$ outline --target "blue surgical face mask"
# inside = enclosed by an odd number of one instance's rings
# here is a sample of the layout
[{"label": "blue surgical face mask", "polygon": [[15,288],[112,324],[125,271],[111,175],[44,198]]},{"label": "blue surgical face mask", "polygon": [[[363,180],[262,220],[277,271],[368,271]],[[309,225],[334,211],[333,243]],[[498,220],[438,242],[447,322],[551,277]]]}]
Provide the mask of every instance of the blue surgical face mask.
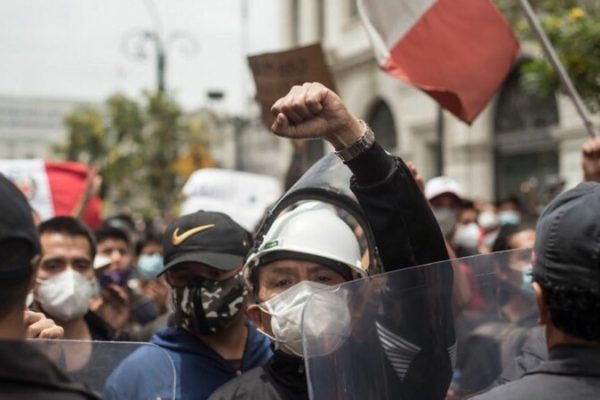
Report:
[{"label": "blue surgical face mask", "polygon": [[142,278],[147,280],[156,279],[157,275],[163,268],[163,259],[161,255],[157,254],[150,255],[141,255],[138,260],[137,270]]},{"label": "blue surgical face mask", "polygon": [[521,288],[523,292],[524,293],[528,295],[533,295],[533,289],[532,284],[533,280],[532,271],[533,270],[531,265],[530,265],[523,269],[522,276],[522,281]]},{"label": "blue surgical face mask", "polygon": [[503,211],[499,213],[499,220],[501,225],[519,225],[521,222],[520,214],[518,212],[514,211]]}]

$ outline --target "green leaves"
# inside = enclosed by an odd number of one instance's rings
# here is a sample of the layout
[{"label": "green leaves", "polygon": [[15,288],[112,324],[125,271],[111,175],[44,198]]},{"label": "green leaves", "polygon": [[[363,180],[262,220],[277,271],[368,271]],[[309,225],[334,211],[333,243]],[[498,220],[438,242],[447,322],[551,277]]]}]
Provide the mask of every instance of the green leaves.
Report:
[{"label": "green leaves", "polygon": [[[176,166],[189,141],[208,160],[210,156],[204,147],[207,141],[202,131],[202,124],[196,120],[184,119],[180,107],[174,100],[163,94],[147,92],[139,102],[119,94],[111,96],[102,108],[84,107],[77,109],[66,117],[64,122],[68,132],[66,144],[56,149],[59,154],[69,160],[99,165],[103,176],[105,204],[111,213],[128,209],[138,211],[150,217],[173,210],[176,205],[177,196],[184,177],[177,172]],[[206,164],[206,159],[197,162]]]},{"label": "green leaves", "polygon": [[[560,58],[573,81],[575,86],[590,109],[597,112],[600,108],[600,1],[594,0],[531,0],[532,5],[536,11],[544,30],[553,44]],[[522,83],[526,89],[539,94],[546,94],[557,90],[561,87],[557,76],[549,63],[544,56],[541,48],[528,25],[516,0],[497,0],[496,4],[515,28],[515,31],[522,41],[534,44],[537,49],[535,57],[521,65]],[[527,56],[533,56],[530,51]]]}]

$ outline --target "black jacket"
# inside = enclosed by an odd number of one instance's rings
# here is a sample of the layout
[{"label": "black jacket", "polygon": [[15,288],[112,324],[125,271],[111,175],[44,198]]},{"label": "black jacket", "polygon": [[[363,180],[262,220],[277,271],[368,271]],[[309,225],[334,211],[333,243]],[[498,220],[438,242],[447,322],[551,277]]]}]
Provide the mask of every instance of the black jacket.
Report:
[{"label": "black jacket", "polygon": [[[372,148],[347,163],[354,175],[351,182],[351,188],[358,200],[372,228],[385,270],[389,271],[449,259],[442,235],[428,204],[403,161],[387,153],[376,143]],[[402,321],[386,311],[377,319],[391,331],[402,331],[407,318],[419,325],[420,337],[414,338],[424,351],[415,361],[418,371],[414,371],[401,382],[390,363],[386,366],[387,380],[395,382],[390,392],[376,394],[384,397],[401,399],[406,397],[401,394],[411,392],[418,387],[424,399],[444,399],[451,376],[451,365],[448,349],[454,342],[451,302],[447,297],[451,292],[452,282],[452,272],[450,266],[442,272],[447,276],[435,277],[445,288],[433,292],[447,295],[424,302],[420,299],[409,305]],[[250,371],[226,384],[211,395],[210,400],[249,399],[283,399],[287,400],[307,399],[307,384],[302,360],[278,352],[267,366]],[[425,318],[431,308],[436,308],[439,318]],[[409,277],[422,280],[419,271]],[[406,281],[393,283],[412,285],[411,278]],[[376,382],[370,381],[364,386],[369,387],[377,386]],[[368,380],[372,378],[362,374],[359,378]],[[397,310],[393,304],[388,308]],[[394,298],[387,298],[392,304]]]},{"label": "black jacket", "polygon": [[545,330],[543,326],[539,326],[530,329],[520,350],[519,353],[503,371],[499,378],[495,381],[495,386],[501,385],[519,379],[526,373],[532,370],[542,362],[548,359],[548,352],[546,343]]},{"label": "black jacket", "polygon": [[600,398],[600,348],[596,348],[580,346],[568,346],[557,346],[550,350],[548,360],[542,362],[534,369],[525,373],[521,379],[499,386],[484,394],[471,398],[473,400],[510,400],[517,399],[540,400],[544,399],[563,400],[575,399],[579,400],[596,399]]},{"label": "black jacket", "polygon": [[24,341],[0,341],[0,399],[51,399],[68,400],[97,399],[101,398],[82,385],[75,383],[69,378],[44,355]]}]

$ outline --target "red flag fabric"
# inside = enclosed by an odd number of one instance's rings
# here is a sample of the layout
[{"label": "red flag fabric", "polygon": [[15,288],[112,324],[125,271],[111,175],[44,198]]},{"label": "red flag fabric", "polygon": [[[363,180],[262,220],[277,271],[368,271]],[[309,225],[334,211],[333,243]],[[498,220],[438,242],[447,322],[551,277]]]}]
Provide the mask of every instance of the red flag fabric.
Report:
[{"label": "red flag fabric", "polygon": [[[84,194],[88,169],[85,165],[73,162],[55,162],[36,159],[13,159],[9,160],[0,160],[0,171],[16,184],[27,197],[32,207],[40,216],[43,221],[54,216],[71,216],[73,211],[80,202]],[[97,197],[91,199],[84,213],[84,222],[92,229],[99,227],[101,222],[101,200]]]},{"label": "red flag fabric", "polygon": [[[86,184],[86,180],[88,169],[85,165],[74,162],[56,162],[46,161],[45,166],[54,208],[54,214],[57,216],[66,216],[71,215],[72,211],[79,203],[84,193]],[[101,202],[98,197],[94,197],[90,201],[84,213],[83,219],[86,224],[93,229],[100,226],[101,222]]]},{"label": "red flag fabric", "polygon": [[519,44],[510,27],[499,12],[489,0],[359,0],[361,15],[373,45],[379,65],[386,72],[422,90],[436,100],[443,107],[465,122],[472,123],[494,95],[508,74],[519,51]]}]

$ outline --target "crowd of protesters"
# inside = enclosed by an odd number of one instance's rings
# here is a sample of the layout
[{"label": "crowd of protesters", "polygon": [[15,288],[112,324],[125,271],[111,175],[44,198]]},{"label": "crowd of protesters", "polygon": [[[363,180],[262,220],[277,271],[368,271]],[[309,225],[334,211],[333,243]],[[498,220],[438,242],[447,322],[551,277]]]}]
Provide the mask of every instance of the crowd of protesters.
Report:
[{"label": "crowd of protesters", "polygon": [[[229,216],[208,210],[178,217],[164,229],[140,229],[128,214],[110,217],[94,232],[75,217],[61,216],[34,223],[34,211],[14,185],[0,175],[0,389],[1,398],[98,398],[79,372],[96,356],[93,341],[130,341],[150,343],[164,350],[173,363],[175,399],[307,399],[309,395],[301,331],[302,305],[318,290],[371,275],[359,238],[338,213],[318,202],[306,203],[276,220],[254,247],[254,237]],[[364,380],[364,398],[429,399],[460,398],[476,394],[478,399],[567,398],[597,399],[600,385],[600,183],[600,140],[589,141],[582,150],[584,183],[556,197],[536,221],[535,211],[514,197],[491,203],[467,198],[459,184],[448,177],[436,177],[424,183],[415,166],[385,152],[368,126],[349,112],[336,94],[316,82],[295,87],[273,105],[273,133],[293,139],[318,139],[328,141],[353,175],[350,186],[373,232],[378,253],[383,273],[464,257],[437,270],[431,280],[440,284],[437,311],[442,330],[433,332],[417,318],[431,311],[427,303],[401,313],[402,304],[385,304],[376,328],[389,340],[380,344],[382,355],[403,354],[403,371],[391,360],[385,387],[358,369],[356,380]],[[150,398],[158,382],[153,367],[161,362],[149,348],[141,347],[119,364],[103,386],[106,398]],[[501,298],[490,320],[490,294],[477,284],[477,273],[469,257],[493,253],[504,254],[482,270],[498,278],[494,293]],[[25,338],[78,340],[77,352],[63,353],[58,368],[48,357],[25,343]],[[534,248],[534,259],[517,252],[498,252]],[[417,338],[404,331],[406,326],[419,326]],[[458,358],[453,361],[452,350],[459,346]]]}]

